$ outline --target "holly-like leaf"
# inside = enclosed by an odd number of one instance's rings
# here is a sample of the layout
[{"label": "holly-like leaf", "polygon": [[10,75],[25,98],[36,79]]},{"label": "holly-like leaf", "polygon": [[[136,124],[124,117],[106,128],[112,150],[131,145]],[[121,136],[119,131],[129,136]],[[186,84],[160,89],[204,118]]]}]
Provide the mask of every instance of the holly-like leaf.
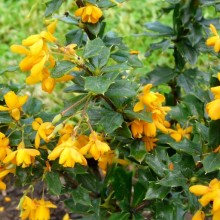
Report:
[{"label": "holly-like leaf", "polygon": [[207,173],[215,171],[220,170],[220,154],[218,153],[211,153],[204,158],[206,159],[203,159],[202,164],[203,162],[205,172]]},{"label": "holly-like leaf", "polygon": [[53,13],[59,9],[63,2],[63,0],[52,0],[46,3],[46,7],[45,16],[47,17],[51,15],[53,14],[51,13]]},{"label": "holly-like leaf", "polygon": [[51,76],[54,78],[59,78],[69,73],[73,68],[74,67],[77,65],[72,62],[65,60],[62,61],[58,61],[55,66],[51,72]]},{"label": "holly-like leaf", "polygon": [[56,172],[47,172],[45,178],[48,188],[49,192],[54,195],[60,195],[61,192],[62,184],[60,180],[59,174]]}]

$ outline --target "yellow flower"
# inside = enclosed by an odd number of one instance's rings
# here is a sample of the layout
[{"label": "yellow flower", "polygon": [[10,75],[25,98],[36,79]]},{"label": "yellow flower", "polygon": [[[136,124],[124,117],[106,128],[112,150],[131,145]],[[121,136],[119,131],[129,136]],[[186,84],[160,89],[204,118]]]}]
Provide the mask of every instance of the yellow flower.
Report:
[{"label": "yellow flower", "polygon": [[16,164],[18,166],[22,165],[22,169],[23,168],[27,167],[34,162],[35,156],[41,155],[40,154],[40,152],[38,150],[34,149],[26,149],[23,142],[21,142],[18,146],[16,151],[12,151],[8,149],[7,154],[7,155],[3,161],[3,163],[7,163],[11,161],[11,162]]},{"label": "yellow flower", "polygon": [[33,220],[49,220],[50,218],[50,208],[57,208],[57,206],[53,204],[49,201],[45,201],[44,199],[36,200],[38,199],[32,199],[27,196],[24,196],[21,200],[20,206],[21,212],[20,216],[22,220],[26,220],[27,218]]},{"label": "yellow flower", "polygon": [[44,122],[44,124],[41,118],[36,118],[32,123],[32,128],[37,131],[35,138],[35,146],[37,149],[40,145],[40,138],[41,138],[47,143],[48,143],[50,139],[49,138],[50,134],[53,132],[54,128],[54,127],[51,122]]},{"label": "yellow flower", "polygon": [[180,124],[177,123],[176,126],[176,130],[170,129],[169,128],[170,136],[174,139],[175,139],[176,142],[180,142],[183,138],[184,137],[186,137],[188,139],[190,138],[190,134],[192,131],[192,126],[190,126],[186,128],[185,129],[181,128]]},{"label": "yellow flower", "polygon": [[68,213],[67,213],[63,216],[62,220],[70,220],[70,217]]},{"label": "yellow flower", "polygon": [[209,46],[214,46],[214,50],[215,52],[219,52],[220,50],[220,38],[214,25],[210,24],[210,29],[214,36],[211,37],[206,40],[206,45]]},{"label": "yellow flower", "polygon": [[3,178],[8,174],[13,172],[13,170],[12,169],[8,169],[0,167],[0,190],[5,190],[6,189],[6,185],[3,181]]},{"label": "yellow flower", "polygon": [[102,140],[102,136],[100,136],[94,131],[90,134],[89,139],[89,141],[85,146],[80,149],[80,152],[84,155],[85,155],[89,152],[95,160],[97,160],[106,152],[110,150],[110,148],[107,143],[103,142]]},{"label": "yellow flower", "polygon": [[218,87],[213,87],[212,86],[211,91],[214,95],[215,100],[216,99],[220,99],[220,86],[216,86]]},{"label": "yellow flower", "polygon": [[213,214],[212,220],[219,220],[220,218],[220,210],[216,211],[211,213]]},{"label": "yellow flower", "polygon": [[193,215],[192,220],[204,220],[205,218],[205,213],[203,211],[199,210],[194,214],[194,217]]},{"label": "yellow flower", "polygon": [[155,142],[159,139],[153,138],[155,137],[150,137],[144,136],[142,139],[142,140],[145,144],[146,150],[149,152],[155,148],[156,147],[156,143]]},{"label": "yellow flower", "polygon": [[130,123],[131,129],[132,134],[134,138],[140,138],[142,137],[143,129],[144,129],[143,125],[144,125],[143,121],[136,119]]},{"label": "yellow flower", "polygon": [[206,105],[206,109],[207,113],[212,120],[216,120],[220,119],[220,99],[217,99],[211,102]]},{"label": "yellow flower", "polygon": [[61,164],[65,167],[74,167],[75,163],[79,163],[83,165],[87,165],[87,161],[79,150],[78,147],[79,143],[78,143],[77,139],[74,139],[70,138],[66,141],[65,141],[54,148],[52,152],[49,154],[48,159],[50,160],[54,160],[59,157],[59,164]]},{"label": "yellow flower", "polygon": [[0,106],[0,111],[8,111],[15,120],[19,120],[20,118],[20,112],[22,109],[22,107],[26,102],[28,98],[28,96],[26,95],[22,96],[18,96],[12,91],[10,91],[4,95],[4,97],[7,107],[4,106]]},{"label": "yellow flower", "polygon": [[155,137],[156,135],[156,126],[154,122],[150,123],[146,122],[144,122],[144,135],[148,137]]},{"label": "yellow flower", "polygon": [[9,146],[9,139],[5,136],[6,135],[0,132],[0,162],[3,161],[7,154],[7,149],[11,148]]},{"label": "yellow flower", "polygon": [[75,12],[75,16],[80,17],[81,17],[82,21],[84,22],[93,23],[93,24],[97,23],[102,16],[103,13],[102,13],[101,9],[100,9],[97,7],[93,5],[89,4],[88,4],[84,7],[82,7],[76,10]]},{"label": "yellow flower", "polygon": [[211,188],[210,190],[210,187],[202,185],[193,185],[195,186],[191,186],[189,189],[190,192],[197,196],[201,196],[209,192],[210,192]]}]

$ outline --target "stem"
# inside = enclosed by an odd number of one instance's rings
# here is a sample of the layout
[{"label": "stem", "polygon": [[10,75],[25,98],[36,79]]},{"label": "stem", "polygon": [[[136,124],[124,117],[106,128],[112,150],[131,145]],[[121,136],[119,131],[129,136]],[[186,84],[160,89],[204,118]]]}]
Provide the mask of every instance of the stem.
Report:
[{"label": "stem", "polygon": [[99,97],[105,100],[114,111],[117,111],[117,109],[113,103],[111,102],[112,101],[103,95],[101,94],[98,95],[94,97],[96,98],[100,98]]}]

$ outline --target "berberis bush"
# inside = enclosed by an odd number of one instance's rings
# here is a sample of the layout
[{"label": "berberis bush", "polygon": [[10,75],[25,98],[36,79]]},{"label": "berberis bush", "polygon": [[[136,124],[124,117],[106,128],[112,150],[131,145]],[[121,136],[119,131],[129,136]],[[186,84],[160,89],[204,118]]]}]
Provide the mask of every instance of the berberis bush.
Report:
[{"label": "berberis bush", "polygon": [[[166,0],[166,6],[162,11],[173,15],[173,22],[168,26],[157,21],[145,24],[146,31],[141,35],[159,40],[146,49],[149,57],[156,50],[171,52],[170,62],[162,66],[158,66],[150,72],[137,74],[137,69],[143,67],[137,51],[129,49],[123,42],[123,38],[112,32],[106,32],[105,11],[117,7],[123,10],[124,0],[73,0],[73,9],[59,16],[58,10],[65,1],[59,0],[52,0],[46,3],[46,27],[39,33],[34,33],[11,47],[11,51],[21,55],[19,69],[27,74],[24,85],[18,86],[7,83],[2,85],[0,97],[1,101],[0,110],[0,190],[7,190],[6,176],[14,176],[17,186],[27,187],[18,205],[21,219],[41,220],[50,218],[50,209],[59,207],[47,199],[47,193],[60,197],[70,212],[63,219],[69,219],[72,213],[77,214],[82,219],[132,219],[136,220],[147,219],[168,220],[184,219],[185,214],[193,214],[192,220],[205,219],[205,216],[213,216],[214,220],[220,219],[220,184],[219,180],[220,158],[220,81],[220,66],[216,65],[220,49],[220,38],[217,30],[219,26],[219,19],[208,19],[204,17],[204,11],[211,7],[219,11],[219,4],[212,0],[207,1],[197,0]],[[45,107],[44,99],[32,96],[25,88],[25,84],[34,86],[40,83],[46,99],[49,93],[55,93],[60,105],[56,108]],[[69,32],[64,34],[66,41],[64,45],[56,33],[56,28],[64,22],[68,24]],[[41,196],[33,197],[35,185],[40,182],[44,182]],[[209,54],[208,59],[215,64],[210,67],[205,59],[201,69],[198,60],[204,54]],[[13,71],[17,75],[18,68],[10,67],[4,72]],[[159,92],[161,87],[165,88],[163,92]],[[63,84],[57,90],[57,84]],[[196,196],[202,196],[198,201]]]}]

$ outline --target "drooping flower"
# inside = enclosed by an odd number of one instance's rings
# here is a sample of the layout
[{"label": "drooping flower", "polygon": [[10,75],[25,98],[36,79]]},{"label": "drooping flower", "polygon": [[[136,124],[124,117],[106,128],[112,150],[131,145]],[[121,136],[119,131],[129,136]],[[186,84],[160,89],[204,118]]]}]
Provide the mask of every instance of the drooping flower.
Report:
[{"label": "drooping flower", "polygon": [[83,155],[87,155],[85,154],[90,153],[95,160],[97,160],[106,152],[110,150],[110,148],[107,143],[104,142],[102,136],[98,135],[94,130],[90,135],[89,137],[89,141],[85,146],[80,149],[80,151]]},{"label": "drooping flower", "polygon": [[220,99],[217,99],[212,101],[206,105],[206,109],[207,113],[212,120],[216,120],[220,119]]},{"label": "drooping flower", "polygon": [[156,146],[156,143],[155,143],[158,139],[157,138],[144,136],[142,139],[142,140],[145,144],[146,150],[149,152],[153,150]]},{"label": "drooping flower", "polygon": [[34,149],[29,149],[25,148],[24,142],[21,142],[18,146],[16,151],[13,151],[9,149],[7,151],[7,155],[3,161],[3,163],[7,163],[11,162],[19,166],[21,165],[23,169],[24,168],[30,166],[34,161],[36,156],[40,155],[40,152],[38,150]]},{"label": "drooping flower", "polygon": [[170,135],[176,142],[180,142],[183,138],[184,137],[188,139],[190,138],[190,133],[191,133],[193,128],[191,127],[193,126],[190,126],[184,129],[180,126],[181,125],[177,123],[176,126],[176,130],[170,129],[169,130]]},{"label": "drooping flower", "polygon": [[79,163],[83,165],[87,165],[87,162],[83,155],[79,150],[78,145],[79,147],[79,144],[76,138],[72,140],[71,136],[68,140],[63,142],[55,147],[48,157],[49,160],[54,160],[59,157],[59,164],[61,164],[65,167],[74,167],[75,165],[75,163]]},{"label": "drooping flower", "polygon": [[5,102],[7,106],[8,107],[2,106],[0,106],[0,111],[9,111],[9,112],[14,119],[18,121],[20,118],[20,111],[22,111],[22,107],[26,102],[28,98],[28,96],[26,95],[22,96],[18,96],[12,91],[10,91],[4,95]]},{"label": "drooping flower", "polygon": [[192,220],[204,220],[205,218],[205,213],[203,211],[199,210],[193,215]]},{"label": "drooping flower", "polygon": [[3,181],[3,178],[9,174],[9,173],[13,173],[14,171],[15,170],[10,168],[4,167],[0,167],[0,190],[5,190],[6,189],[6,185]]},{"label": "drooping flower", "polygon": [[212,33],[214,36],[211,37],[206,40],[206,45],[208,46],[212,46],[214,47],[214,51],[218,53],[220,50],[220,38],[216,29],[214,25],[212,24],[210,24],[210,29]]},{"label": "drooping flower", "polygon": [[9,138],[6,137],[5,134],[4,134],[0,132],[0,162],[3,161],[7,154],[7,149],[11,148],[9,146]]},{"label": "drooping flower", "polygon": [[54,127],[51,122],[42,122],[44,121],[40,118],[36,118],[32,123],[32,128],[37,131],[35,138],[35,146],[37,149],[40,145],[40,141],[41,137],[46,143],[48,143],[50,139],[49,138],[49,137],[53,131],[54,129]]},{"label": "drooping flower", "polygon": [[93,24],[97,23],[102,16],[103,13],[102,13],[101,9],[91,4],[88,4],[84,7],[82,7],[76,10],[75,12],[75,16],[80,17],[81,17],[83,23],[84,22],[93,23]]},{"label": "drooping flower", "polygon": [[26,220],[27,218],[33,220],[49,220],[50,218],[50,208],[57,208],[57,206],[53,204],[49,201],[45,201],[44,199],[36,200],[38,199],[32,199],[27,196],[24,196],[21,200],[19,208],[21,209],[21,211],[20,216],[22,220]]}]

